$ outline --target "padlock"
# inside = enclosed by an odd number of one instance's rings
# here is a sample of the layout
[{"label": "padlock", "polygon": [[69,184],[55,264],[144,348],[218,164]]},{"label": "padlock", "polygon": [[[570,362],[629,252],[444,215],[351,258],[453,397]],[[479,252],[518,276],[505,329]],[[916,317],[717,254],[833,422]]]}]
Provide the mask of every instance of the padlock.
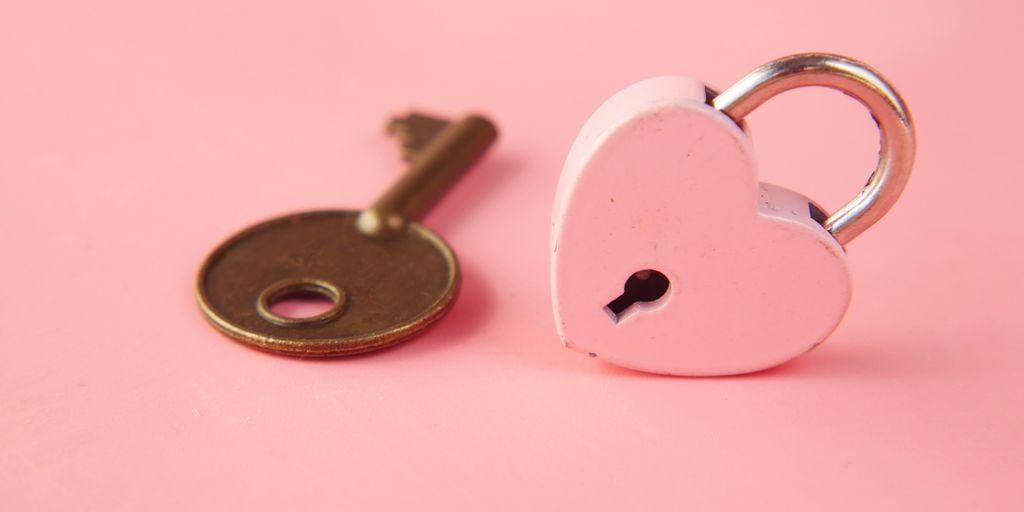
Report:
[{"label": "padlock", "polygon": [[[620,366],[653,373],[696,376],[742,374],[777,366],[814,348],[831,334],[845,314],[851,295],[851,281],[844,246],[889,211],[908,181],[913,162],[915,140],[911,117],[899,94],[876,71],[854,60],[830,54],[800,54],[763,65],[720,94],[688,77],[659,77],[635,83],[608,99],[587,121],[569,152],[558,186],[553,213],[551,241],[551,281],[555,319],[560,338],[566,346]],[[742,118],[766,100],[783,91],[802,86],[824,86],[840,90],[868,107],[882,134],[879,162],[863,190],[850,202],[830,215],[798,192],[758,181],[753,147]]]}]

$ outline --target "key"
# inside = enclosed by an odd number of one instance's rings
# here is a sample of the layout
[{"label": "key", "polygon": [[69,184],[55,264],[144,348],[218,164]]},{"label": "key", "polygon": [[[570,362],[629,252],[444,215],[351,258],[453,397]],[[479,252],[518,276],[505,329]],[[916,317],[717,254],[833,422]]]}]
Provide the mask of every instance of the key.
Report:
[{"label": "key", "polygon": [[[497,137],[496,127],[483,116],[470,115],[455,123],[415,113],[389,121],[386,129],[400,141],[403,155],[411,168],[371,206],[362,211],[338,210],[304,212],[280,217],[250,227],[222,243],[208,257],[199,271],[196,294],[200,308],[212,325],[234,339],[260,349],[293,356],[342,356],[386,348],[416,335],[441,318],[454,305],[461,277],[455,253],[442,238],[417,221],[484,153]],[[281,301],[312,296],[330,303],[326,310],[305,318],[281,315],[273,308]]]}]

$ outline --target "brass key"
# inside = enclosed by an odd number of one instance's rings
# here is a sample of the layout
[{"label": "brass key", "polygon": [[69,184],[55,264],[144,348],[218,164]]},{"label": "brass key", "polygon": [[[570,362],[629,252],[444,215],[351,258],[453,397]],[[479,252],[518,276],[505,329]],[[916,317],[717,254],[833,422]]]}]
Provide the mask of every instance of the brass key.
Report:
[{"label": "brass key", "polygon": [[[221,244],[208,257],[199,272],[197,287],[198,304],[213,326],[236,340],[261,349],[294,356],[338,356],[366,352],[390,346],[415,335],[443,316],[453,305],[461,279],[455,253],[436,233],[416,222],[473,163],[480,158],[497,137],[496,127],[484,117],[472,115],[453,123],[416,113],[390,121],[387,130],[398,138],[411,169],[374,204],[362,212],[342,210],[304,212],[277,218],[248,228]],[[277,314],[272,307],[282,300],[311,295],[327,299],[332,304],[328,310],[310,317],[294,318]]]}]

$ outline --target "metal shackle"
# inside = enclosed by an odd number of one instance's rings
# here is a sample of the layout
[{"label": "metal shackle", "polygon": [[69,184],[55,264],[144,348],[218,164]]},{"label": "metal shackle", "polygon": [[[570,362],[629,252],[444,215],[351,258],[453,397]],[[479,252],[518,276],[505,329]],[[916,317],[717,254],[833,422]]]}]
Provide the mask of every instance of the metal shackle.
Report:
[{"label": "metal shackle", "polygon": [[821,86],[836,89],[856,99],[869,110],[880,131],[880,150],[878,163],[865,186],[854,198],[828,217],[823,225],[843,246],[874,224],[892,207],[904,189],[912,170],[915,152],[915,137],[913,124],[909,111],[898,93],[883,76],[863,63],[837,55],[817,53],[806,53],[781,58],[759,67],[712,99],[712,106],[738,123],[748,114],[769,99],[787,90],[809,86]]}]

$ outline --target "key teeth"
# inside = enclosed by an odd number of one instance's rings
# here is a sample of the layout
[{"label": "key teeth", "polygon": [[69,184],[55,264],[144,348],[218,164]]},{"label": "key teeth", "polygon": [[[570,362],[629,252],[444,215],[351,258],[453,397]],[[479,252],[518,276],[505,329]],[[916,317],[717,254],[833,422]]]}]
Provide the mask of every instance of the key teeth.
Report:
[{"label": "key teeth", "polygon": [[386,126],[386,131],[398,140],[401,146],[401,152],[404,159],[410,162],[416,158],[418,154],[432,142],[436,136],[446,128],[450,123],[446,120],[414,112],[402,117],[391,118]]}]

